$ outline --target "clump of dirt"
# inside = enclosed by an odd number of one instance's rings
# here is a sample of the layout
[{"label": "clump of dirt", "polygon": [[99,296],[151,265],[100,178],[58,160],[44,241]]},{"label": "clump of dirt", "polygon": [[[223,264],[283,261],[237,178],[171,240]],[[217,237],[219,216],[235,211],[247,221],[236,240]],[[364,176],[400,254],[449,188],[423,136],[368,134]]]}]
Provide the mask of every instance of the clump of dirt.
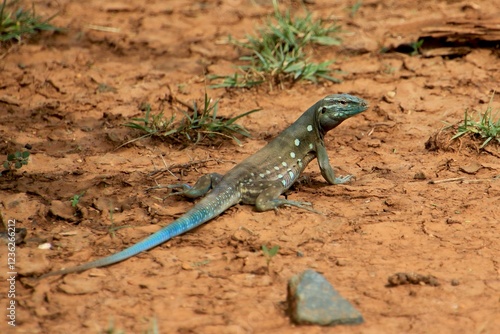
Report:
[{"label": "clump of dirt", "polygon": [[388,277],[388,287],[392,287],[409,284],[418,285],[427,285],[436,287],[440,285],[439,280],[435,276],[431,275],[424,275],[416,273],[397,273]]},{"label": "clump of dirt", "polygon": [[456,134],[459,126],[459,122],[457,124],[450,126],[443,127],[431,135],[425,143],[425,148],[430,151],[437,151],[439,150],[456,152],[462,149],[470,149],[476,152],[479,152],[480,143],[475,135],[467,134],[458,138],[453,138]]},{"label": "clump of dirt", "polygon": [[458,129],[462,122],[460,122],[450,126],[443,127],[431,135],[425,143],[425,148],[430,151],[442,151],[459,152],[463,150],[476,153],[485,152],[492,154],[496,156],[500,153],[499,146],[496,141],[492,141],[489,145],[482,146],[485,139],[479,134],[470,132],[456,138],[453,137],[458,133]]}]

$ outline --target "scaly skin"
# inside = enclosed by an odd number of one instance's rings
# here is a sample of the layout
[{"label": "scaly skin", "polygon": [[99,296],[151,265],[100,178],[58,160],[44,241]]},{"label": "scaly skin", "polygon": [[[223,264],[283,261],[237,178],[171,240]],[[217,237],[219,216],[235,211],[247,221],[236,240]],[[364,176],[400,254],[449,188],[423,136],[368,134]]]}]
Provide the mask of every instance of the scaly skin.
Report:
[{"label": "scaly skin", "polygon": [[132,246],[112,255],[74,267],[48,273],[40,277],[66,274],[84,271],[93,268],[107,266],[124,260],[156,246],[176,236],[195,228],[219,215],[232,206],[241,202],[254,205],[258,211],[272,210],[284,205],[294,206],[307,209],[310,204],[285,199],[278,197],[294,183],[310,161],[317,157],[322,176],[329,184],[341,184],[350,180],[351,176],[336,177],[330,164],[324,144],[324,135],[345,120],[367,109],[368,105],[363,99],[347,94],[330,95],[319,101],[311,107],[297,120],[267,145],[253,155],[247,158],[224,175],[210,174],[201,177],[193,187],[186,185],[174,185],[170,188],[181,188],[178,193],[193,198],[201,197],[206,194],[195,206],[169,225]]}]

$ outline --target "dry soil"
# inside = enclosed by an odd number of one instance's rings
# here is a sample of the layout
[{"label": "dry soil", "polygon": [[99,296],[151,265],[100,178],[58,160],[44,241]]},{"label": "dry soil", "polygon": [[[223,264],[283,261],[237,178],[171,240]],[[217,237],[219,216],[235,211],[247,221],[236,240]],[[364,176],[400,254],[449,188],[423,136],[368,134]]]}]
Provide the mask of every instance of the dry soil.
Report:
[{"label": "dry soil", "polygon": [[[268,1],[235,0],[219,1],[35,1],[37,13],[45,17],[60,12],[52,23],[68,29],[63,33],[44,33],[20,44],[2,45],[0,61],[0,156],[32,146],[29,164],[11,175],[0,178],[2,218],[28,230],[26,241],[17,246],[15,298],[8,298],[5,280],[8,276],[6,246],[1,251],[0,333],[145,333],[157,324],[160,333],[500,333],[500,239],[499,235],[500,165],[498,143],[478,151],[480,143],[466,138],[448,147],[448,139],[434,135],[446,125],[460,122],[466,109],[485,111],[493,90],[500,91],[498,41],[468,40],[467,30],[458,45],[444,45],[450,40],[436,38],[425,55],[409,55],[403,46],[419,39],[429,26],[438,27],[450,20],[482,23],[499,18],[500,4],[495,1],[364,1],[358,11],[350,15],[354,1],[307,1],[304,6],[316,17],[343,25],[342,46],[315,48],[315,58],[336,60],[331,69],[340,70],[341,83],[320,82],[239,90],[207,89],[206,74],[231,74],[240,54],[226,41],[229,34],[240,40],[263,24],[273,10]],[[356,179],[345,185],[329,186],[321,176],[315,160],[306,170],[304,179],[287,195],[290,199],[311,201],[321,215],[291,207],[257,214],[251,206],[237,205],[209,223],[138,256],[113,266],[34,282],[30,276],[81,263],[119,251],[172,221],[192,206],[194,202],[167,196],[169,190],[149,188],[180,182],[194,183],[203,173],[223,173],[267,143],[319,98],[343,91],[368,99],[371,109],[336,128],[325,140],[330,159],[339,175],[353,174]],[[172,97],[189,104],[202,99],[206,89],[210,97],[220,100],[219,114],[230,117],[257,107],[263,110],[239,121],[253,134],[239,146],[229,140],[189,146],[147,138],[116,148],[141,134],[122,126],[132,118],[145,116],[138,106],[145,102],[169,115],[173,112]],[[292,325],[285,311],[287,279],[309,267],[320,272],[364,314],[365,324],[330,328]],[[388,278],[397,273],[434,276],[439,284],[405,284],[387,287]],[[16,328],[7,325],[6,306],[10,299],[16,301]],[[261,245],[281,247],[267,268]],[[296,1],[283,4],[303,16],[303,6]],[[70,198],[83,193],[77,208],[71,207]],[[500,106],[498,94],[491,103],[495,110]],[[170,172],[151,173],[169,166]],[[48,242],[53,249],[38,248]]]}]

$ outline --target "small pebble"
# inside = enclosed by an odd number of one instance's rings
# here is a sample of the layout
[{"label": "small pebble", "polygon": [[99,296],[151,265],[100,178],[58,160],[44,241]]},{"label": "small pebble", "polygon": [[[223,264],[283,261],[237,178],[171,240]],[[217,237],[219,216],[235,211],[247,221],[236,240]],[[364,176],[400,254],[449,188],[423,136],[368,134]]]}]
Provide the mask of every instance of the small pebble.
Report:
[{"label": "small pebble", "polygon": [[427,178],[425,174],[421,171],[420,171],[416,173],[415,173],[413,178],[416,180],[425,180]]},{"label": "small pebble", "polygon": [[51,249],[52,247],[53,246],[49,243],[42,243],[44,244],[40,244],[38,247],[38,249],[47,250]]}]

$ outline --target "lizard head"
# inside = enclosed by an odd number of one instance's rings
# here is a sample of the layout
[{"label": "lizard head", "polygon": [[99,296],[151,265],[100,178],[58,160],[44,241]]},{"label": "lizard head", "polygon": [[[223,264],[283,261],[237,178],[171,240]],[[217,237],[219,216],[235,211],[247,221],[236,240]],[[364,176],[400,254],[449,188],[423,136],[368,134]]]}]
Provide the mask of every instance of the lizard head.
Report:
[{"label": "lizard head", "polygon": [[316,118],[319,124],[320,129],[324,133],[334,128],[347,119],[355,115],[364,111],[368,108],[368,103],[364,100],[358,97],[347,94],[336,94],[327,96],[319,102],[316,111]]}]

